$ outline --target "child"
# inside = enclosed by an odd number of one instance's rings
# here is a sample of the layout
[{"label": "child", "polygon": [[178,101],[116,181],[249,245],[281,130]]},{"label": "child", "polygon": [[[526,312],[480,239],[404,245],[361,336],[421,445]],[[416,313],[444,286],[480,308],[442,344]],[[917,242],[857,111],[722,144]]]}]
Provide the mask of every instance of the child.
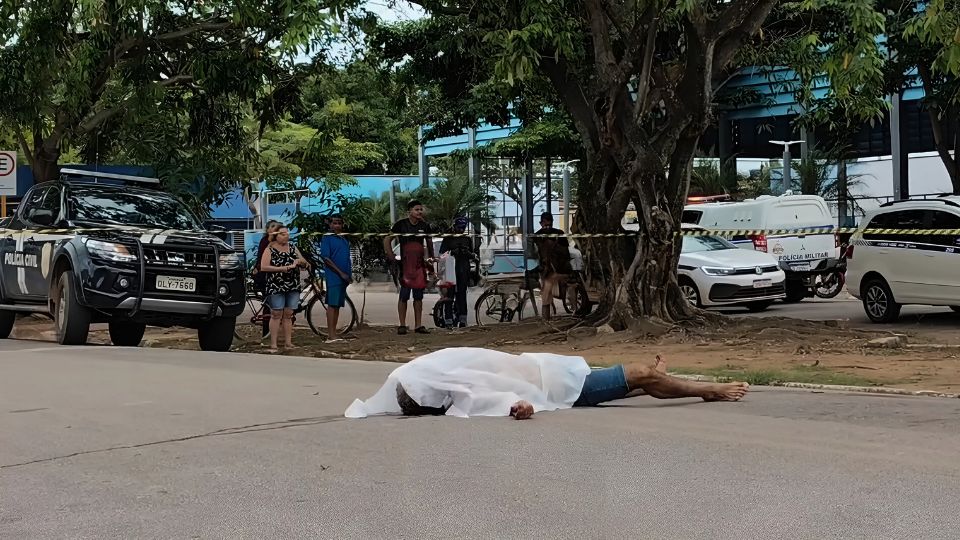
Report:
[{"label": "child", "polygon": [[[469,285],[470,269],[470,262],[475,258],[470,237],[465,236],[461,237],[447,237],[443,239],[440,248],[440,255],[449,252],[455,261],[456,277],[456,287],[450,289],[449,295],[454,297],[454,306],[457,320],[453,320],[452,314],[445,313],[444,318],[452,323],[449,328],[459,327],[464,329],[467,325],[467,293]],[[468,224],[468,219],[464,217],[457,217],[454,221],[453,232],[457,234],[463,234]]]},{"label": "child", "polygon": [[327,343],[344,341],[337,337],[337,326],[340,310],[345,304],[347,287],[352,281],[352,267],[349,241],[339,234],[343,232],[344,220],[338,213],[330,217],[330,232],[335,234],[323,236],[320,246],[320,255],[326,267],[325,277],[327,292],[327,312],[328,334]]}]

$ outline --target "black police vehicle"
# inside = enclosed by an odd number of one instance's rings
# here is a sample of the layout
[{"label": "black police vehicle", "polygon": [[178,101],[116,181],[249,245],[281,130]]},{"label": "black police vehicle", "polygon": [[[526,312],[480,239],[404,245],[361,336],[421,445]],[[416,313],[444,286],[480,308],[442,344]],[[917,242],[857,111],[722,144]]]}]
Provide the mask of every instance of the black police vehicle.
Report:
[{"label": "black police vehicle", "polygon": [[85,344],[91,323],[107,322],[112,343],[122,346],[138,346],[147,326],[184,326],[197,329],[201,350],[228,351],[232,343],[236,318],[244,310],[244,257],[220,238],[202,228],[201,222],[183,203],[171,195],[149,187],[160,184],[157,179],[78,170],[64,169],[58,181],[36,185],[27,192],[13,217],[0,231],[0,338],[8,338],[18,314],[39,313],[53,317],[59,344]]}]

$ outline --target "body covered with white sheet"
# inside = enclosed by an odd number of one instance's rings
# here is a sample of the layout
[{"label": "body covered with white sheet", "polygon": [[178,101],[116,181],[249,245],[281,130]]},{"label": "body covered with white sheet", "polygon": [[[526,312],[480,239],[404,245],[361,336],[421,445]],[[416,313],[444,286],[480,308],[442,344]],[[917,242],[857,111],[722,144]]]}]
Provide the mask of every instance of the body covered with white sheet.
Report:
[{"label": "body covered with white sheet", "polygon": [[345,412],[345,417],[360,418],[372,415],[401,413],[397,398],[397,385],[401,384],[409,396],[423,407],[448,407],[446,414],[452,416],[509,416],[512,405],[522,400],[532,403],[535,412],[571,408],[579,397],[590,368],[582,357],[537,353],[512,354],[480,348],[447,348],[415,359],[395,369],[380,390],[366,401],[355,400]]}]

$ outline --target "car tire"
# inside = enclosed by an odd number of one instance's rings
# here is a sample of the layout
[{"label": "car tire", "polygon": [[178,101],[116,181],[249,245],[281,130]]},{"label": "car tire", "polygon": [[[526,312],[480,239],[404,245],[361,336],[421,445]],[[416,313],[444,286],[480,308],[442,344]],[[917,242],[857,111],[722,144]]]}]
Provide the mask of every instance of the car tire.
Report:
[{"label": "car tire", "polygon": [[766,310],[773,304],[773,300],[767,300],[763,301],[750,302],[744,306],[751,312],[761,312]]},{"label": "car tire", "polygon": [[872,322],[877,323],[891,323],[896,321],[899,317],[902,306],[896,303],[891,290],[886,282],[881,278],[871,278],[862,285],[861,296],[865,313]]},{"label": "car tire", "polygon": [[80,304],[75,286],[74,275],[73,271],[64,271],[57,280],[56,301],[54,312],[54,318],[57,342],[62,345],[82,345],[86,344],[91,322],[91,314],[89,310]]},{"label": "car tire", "polygon": [[8,338],[13,328],[16,318],[16,312],[10,311],[0,311],[0,339],[4,339]]},{"label": "car tire", "polygon": [[686,300],[696,307],[702,308],[703,306],[699,290],[694,282],[690,278],[682,277],[677,281],[682,295]]},{"label": "car tire", "polygon": [[200,349],[204,351],[223,352],[229,351],[233,341],[236,324],[236,317],[218,317],[202,324],[198,329],[198,336]]},{"label": "car tire", "polygon": [[142,340],[145,332],[146,324],[138,323],[131,321],[111,321],[109,324],[109,334],[112,342],[115,346],[132,347],[138,346]]},{"label": "car tire", "polygon": [[786,303],[798,303],[807,297],[807,291],[802,282],[794,281],[788,281],[786,284],[786,295],[783,301]]}]

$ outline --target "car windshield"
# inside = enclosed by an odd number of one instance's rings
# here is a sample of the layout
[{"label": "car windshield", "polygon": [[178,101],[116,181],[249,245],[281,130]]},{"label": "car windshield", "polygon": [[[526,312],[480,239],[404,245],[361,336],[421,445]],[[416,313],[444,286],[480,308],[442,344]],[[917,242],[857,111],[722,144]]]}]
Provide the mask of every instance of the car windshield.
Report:
[{"label": "car windshield", "polygon": [[164,193],[130,189],[121,189],[96,186],[76,186],[69,189],[68,201],[71,220],[110,224],[135,225],[167,229],[188,230],[196,230],[200,228],[196,219],[185,206],[176,199]]},{"label": "car windshield", "polygon": [[711,236],[683,236],[682,245],[682,252],[686,253],[712,251],[732,249],[739,249],[734,245],[721,237]]}]

